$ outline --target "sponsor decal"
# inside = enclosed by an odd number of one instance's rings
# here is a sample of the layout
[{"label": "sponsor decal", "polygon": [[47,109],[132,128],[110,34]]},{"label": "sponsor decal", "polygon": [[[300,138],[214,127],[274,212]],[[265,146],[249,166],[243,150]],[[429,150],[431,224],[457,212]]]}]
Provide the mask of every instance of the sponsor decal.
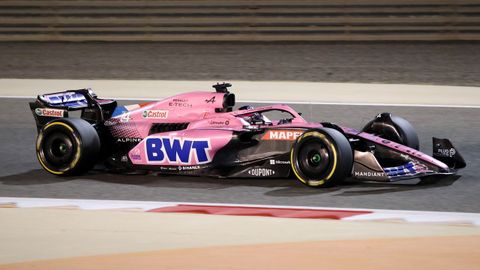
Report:
[{"label": "sponsor decal", "polygon": [[119,120],[116,118],[112,118],[104,122],[104,126],[108,127],[113,126],[119,123]]},{"label": "sponsor decal", "polygon": [[211,162],[210,151],[210,143],[209,139],[193,139],[169,137],[155,137],[153,138],[147,138],[145,146],[146,144],[147,161],[153,163],[165,163],[173,165],[197,163],[200,164]]},{"label": "sponsor decal", "polygon": [[438,156],[444,157],[448,157],[452,158],[456,153],[456,150],[454,148],[444,149],[439,149],[441,148],[437,149],[437,152]]},{"label": "sponsor decal", "polygon": [[64,115],[64,110],[59,109],[43,108],[36,108],[35,111],[36,114],[40,116],[49,117],[63,117]]},{"label": "sponsor decal", "polygon": [[246,172],[250,175],[260,177],[271,176],[275,174],[275,171],[271,169],[265,168],[252,168],[254,169],[250,169]]},{"label": "sponsor decal", "polygon": [[229,120],[224,121],[210,120],[209,123],[209,125],[216,126],[224,126],[224,125],[228,126],[229,124]]},{"label": "sponsor decal", "polygon": [[214,99],[217,97],[214,96],[209,99],[206,99],[205,102],[208,103],[213,103],[211,104],[215,103],[216,100]]},{"label": "sponsor decal", "polygon": [[270,130],[266,132],[262,138],[262,140],[283,140],[292,141],[298,138],[303,132],[304,131],[298,130]]},{"label": "sponsor decal", "polygon": [[168,111],[166,110],[146,110],[142,112],[142,117],[148,119],[167,119],[168,117]]},{"label": "sponsor decal", "polygon": [[121,138],[117,138],[116,142],[119,143],[137,143],[141,141],[143,139],[141,138],[133,138],[119,137]]},{"label": "sponsor decal", "polygon": [[176,171],[178,170],[177,167],[170,167],[172,166],[165,167],[161,166],[160,168],[159,166],[160,170],[165,171]]},{"label": "sponsor decal", "polygon": [[359,171],[355,171],[354,174],[355,177],[385,177],[385,173],[383,172],[375,172],[367,171],[369,172]]},{"label": "sponsor decal", "polygon": [[286,160],[270,160],[270,165],[290,165],[290,161]]},{"label": "sponsor decal", "polygon": [[136,149],[132,150],[131,158],[134,160],[140,160],[142,159],[140,154],[140,150],[138,148],[134,148]]},{"label": "sponsor decal", "polygon": [[176,98],[169,102],[169,106],[172,107],[192,108],[192,104],[188,103],[188,99],[183,98],[183,99]]},{"label": "sponsor decal", "polygon": [[186,170],[197,170],[201,168],[200,166],[179,166],[178,169],[179,171]]}]

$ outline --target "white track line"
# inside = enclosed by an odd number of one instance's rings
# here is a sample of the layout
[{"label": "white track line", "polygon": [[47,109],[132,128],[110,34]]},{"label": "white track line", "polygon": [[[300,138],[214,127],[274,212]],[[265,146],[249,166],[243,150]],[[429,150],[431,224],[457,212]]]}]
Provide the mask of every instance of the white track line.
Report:
[{"label": "white track line", "polygon": [[[366,106],[389,107],[415,107],[438,108],[455,108],[476,109],[480,109],[480,106],[476,105],[452,105],[448,104],[444,105],[430,104],[415,104],[375,103],[346,103],[324,102],[318,102],[296,101],[286,101],[264,100],[237,100],[237,102],[242,103],[255,103],[278,104],[291,104],[314,105],[325,105],[348,106]],[[123,101],[130,101],[134,100],[145,101],[152,101],[161,100],[162,98],[155,99],[151,98],[138,97],[126,98],[107,97],[104,99],[111,99]],[[0,95],[0,99],[36,99],[36,96],[4,96]]]}]

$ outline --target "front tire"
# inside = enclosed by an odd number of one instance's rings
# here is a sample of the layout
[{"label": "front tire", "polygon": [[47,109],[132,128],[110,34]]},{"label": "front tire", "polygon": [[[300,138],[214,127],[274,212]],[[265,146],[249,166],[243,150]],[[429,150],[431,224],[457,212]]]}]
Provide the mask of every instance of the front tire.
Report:
[{"label": "front tire", "polygon": [[340,183],[351,174],[353,163],[353,153],[349,141],[343,134],[336,130],[329,128],[319,128],[321,129],[308,130],[298,137],[292,147],[291,151],[290,160],[293,172],[297,179],[306,185],[312,187],[329,187]]},{"label": "front tire", "polygon": [[38,135],[36,145],[36,152],[39,162],[44,169],[50,173],[57,175],[73,175],[86,173],[95,165],[100,149],[100,140],[97,132],[91,124],[82,119],[74,119],[65,118],[52,121],[43,126]]},{"label": "front tire", "polygon": [[377,115],[375,119],[366,124],[362,131],[373,134],[385,139],[407,146],[414,149],[419,150],[419,141],[417,133],[413,126],[405,119],[401,117],[393,115],[389,113],[382,113]]}]

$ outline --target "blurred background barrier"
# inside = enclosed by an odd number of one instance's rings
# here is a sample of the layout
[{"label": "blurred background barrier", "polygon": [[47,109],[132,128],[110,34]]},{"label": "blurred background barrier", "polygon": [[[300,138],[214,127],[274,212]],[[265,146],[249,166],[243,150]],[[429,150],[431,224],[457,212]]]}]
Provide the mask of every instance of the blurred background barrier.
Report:
[{"label": "blurred background barrier", "polygon": [[438,40],[480,40],[480,0],[334,0],[288,1],[266,0],[257,1],[217,0],[173,0],[169,1],[155,0],[82,0],[64,1],[45,0],[41,1],[33,0],[16,1],[2,0],[0,4],[0,41],[333,41]]}]

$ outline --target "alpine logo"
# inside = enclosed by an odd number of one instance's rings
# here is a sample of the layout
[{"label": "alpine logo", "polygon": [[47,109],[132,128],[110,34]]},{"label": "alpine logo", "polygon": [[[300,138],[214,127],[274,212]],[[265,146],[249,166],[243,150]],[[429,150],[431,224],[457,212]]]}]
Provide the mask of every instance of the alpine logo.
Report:
[{"label": "alpine logo", "polygon": [[206,103],[213,103],[211,104],[215,103],[215,98],[217,97],[213,96],[212,98],[208,99],[205,100]]},{"label": "alpine logo", "polygon": [[37,108],[36,110],[35,108],[35,113],[40,116],[51,117],[63,117],[64,115],[64,110],[57,109],[43,108]]},{"label": "alpine logo", "polygon": [[124,137],[121,137],[117,138],[116,142],[119,143],[137,143],[141,141],[143,139],[141,138],[136,138]]},{"label": "alpine logo", "polygon": [[167,119],[168,117],[168,111],[166,110],[147,110],[143,111],[142,117],[148,119]]},{"label": "alpine logo", "polygon": [[211,162],[210,151],[210,143],[209,139],[184,139],[168,137],[154,137],[152,138],[147,138],[145,146],[146,146],[147,160],[150,163],[163,163],[171,165],[180,165],[201,164]]},{"label": "alpine logo", "polygon": [[254,169],[249,169],[247,172],[248,174],[253,176],[260,177],[273,176],[275,173],[275,171],[271,169],[265,168],[252,168]]},{"label": "alpine logo", "polygon": [[298,130],[270,130],[266,132],[262,138],[262,140],[277,140],[292,141],[298,138],[303,132],[304,131]]}]

